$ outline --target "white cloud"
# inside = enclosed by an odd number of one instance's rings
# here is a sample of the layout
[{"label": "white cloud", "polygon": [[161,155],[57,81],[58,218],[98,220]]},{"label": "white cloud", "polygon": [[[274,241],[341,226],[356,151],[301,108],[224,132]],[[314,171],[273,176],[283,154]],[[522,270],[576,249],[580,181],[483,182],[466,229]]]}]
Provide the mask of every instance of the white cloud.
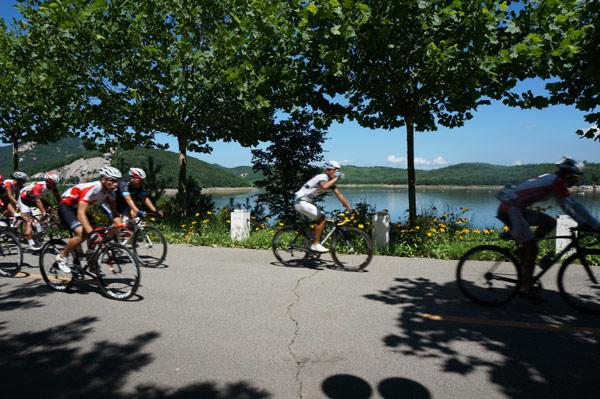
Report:
[{"label": "white cloud", "polygon": [[513,163],[513,165],[523,165],[524,163],[523,161],[519,160],[515,160]]},{"label": "white cloud", "polygon": [[394,155],[390,155],[386,158],[388,162],[396,164],[406,162],[406,159],[402,157],[397,157]]},{"label": "white cloud", "polygon": [[[422,157],[415,157],[414,161],[415,167],[436,166],[447,165],[448,161],[442,156],[439,156],[431,160],[426,159]],[[385,159],[391,163],[397,164],[401,163],[406,164],[407,162],[406,158],[400,157],[394,155],[390,155]]]},{"label": "white cloud", "polygon": [[343,160],[338,162],[342,165],[349,165],[351,164],[351,160]]},{"label": "white cloud", "polygon": [[523,126],[525,127],[523,128],[528,129],[533,129],[537,127],[537,124],[531,123],[529,123]]}]

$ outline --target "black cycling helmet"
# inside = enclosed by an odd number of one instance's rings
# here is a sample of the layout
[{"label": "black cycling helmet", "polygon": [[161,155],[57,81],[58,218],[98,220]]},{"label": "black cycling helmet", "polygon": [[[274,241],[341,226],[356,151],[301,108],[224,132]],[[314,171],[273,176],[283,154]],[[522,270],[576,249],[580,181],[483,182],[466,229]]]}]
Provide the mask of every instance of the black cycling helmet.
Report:
[{"label": "black cycling helmet", "polygon": [[555,163],[559,170],[568,171],[575,174],[580,175],[584,173],[584,162],[578,162],[571,158],[567,156],[563,156],[559,161]]}]

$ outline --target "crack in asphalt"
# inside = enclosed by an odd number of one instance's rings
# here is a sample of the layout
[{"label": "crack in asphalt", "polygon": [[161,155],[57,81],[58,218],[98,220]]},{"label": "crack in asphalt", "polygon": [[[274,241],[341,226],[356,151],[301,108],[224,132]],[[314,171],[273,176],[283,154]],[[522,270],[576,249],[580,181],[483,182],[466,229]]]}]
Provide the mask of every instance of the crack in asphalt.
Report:
[{"label": "crack in asphalt", "polygon": [[309,278],[313,277],[322,270],[318,270],[310,275],[301,278],[297,280],[296,285],[292,291],[296,298],[287,308],[287,314],[289,318],[293,321],[295,325],[295,329],[294,334],[288,346],[288,351],[292,357],[296,365],[296,373],[295,378],[298,385],[298,398],[301,399],[303,398],[302,390],[302,386],[301,371],[303,366],[305,362],[299,360],[296,355],[292,348],[298,336],[300,328],[299,322],[293,317],[292,312],[292,308],[297,305],[300,299],[300,296],[297,291],[302,281]]}]

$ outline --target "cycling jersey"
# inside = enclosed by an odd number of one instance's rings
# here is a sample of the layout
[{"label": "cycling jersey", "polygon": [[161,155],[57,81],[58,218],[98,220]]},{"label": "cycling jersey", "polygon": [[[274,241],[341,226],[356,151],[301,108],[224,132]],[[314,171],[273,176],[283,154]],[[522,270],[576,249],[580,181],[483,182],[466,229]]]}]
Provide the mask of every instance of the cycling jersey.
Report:
[{"label": "cycling jersey", "polygon": [[[312,203],[315,199],[324,194],[327,190],[321,188],[321,184],[325,183],[330,180],[327,174],[323,173],[315,176],[305,183],[302,188],[295,193],[295,197],[297,201],[304,201]],[[336,188],[335,184],[328,189],[334,189]]]},{"label": "cycling jersey", "polygon": [[146,191],[143,186],[139,187],[135,187],[129,180],[120,180],[117,184],[117,195],[116,193],[117,208],[121,214],[127,215],[130,208],[124,197],[127,196],[140,200],[144,200],[148,195]]},{"label": "cycling jersey", "polygon": [[498,193],[497,198],[502,201],[498,211],[500,219],[504,221],[510,219],[514,225],[520,226],[518,228],[513,227],[513,233],[522,237],[520,241],[524,241],[533,238],[528,229],[525,232],[525,226],[532,224],[525,220],[527,207],[537,202],[554,197],[557,201],[559,205],[565,212],[579,223],[596,228],[600,226],[599,222],[574,198],[570,194],[568,188],[568,184],[563,178],[556,174],[545,174],[533,179],[531,179],[512,187],[506,187]]},{"label": "cycling jersey", "polygon": [[103,190],[102,184],[99,180],[95,182],[84,183],[73,186],[63,193],[61,199],[60,203],[73,207],[77,207],[80,201],[85,203],[92,204],[96,202],[104,203],[102,202],[115,203],[115,192],[107,192]]},{"label": "cycling jersey", "polygon": [[59,194],[55,185],[49,185],[44,181],[40,182],[33,182],[27,185],[20,190],[20,198],[27,201],[34,202],[40,199],[43,194],[51,192],[57,194]]},{"label": "cycling jersey", "polygon": [[0,185],[0,196],[4,196],[9,191],[10,191],[15,195],[20,189],[20,187],[17,181],[13,179],[5,179]]}]

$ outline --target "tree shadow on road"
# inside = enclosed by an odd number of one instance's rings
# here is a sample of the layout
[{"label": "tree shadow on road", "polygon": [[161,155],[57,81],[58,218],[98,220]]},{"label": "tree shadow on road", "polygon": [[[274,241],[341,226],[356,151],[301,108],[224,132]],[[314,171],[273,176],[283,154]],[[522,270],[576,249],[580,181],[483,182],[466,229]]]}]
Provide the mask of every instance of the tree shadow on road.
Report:
[{"label": "tree shadow on road", "polygon": [[[332,399],[368,399],[372,397],[374,391],[369,383],[361,378],[353,375],[345,374],[336,374],[325,379],[322,384],[321,388],[326,397]],[[424,386],[417,382],[409,379],[398,377],[394,377],[385,379],[379,382],[377,389],[382,398],[387,399],[405,398],[416,399],[431,399],[431,394]]]},{"label": "tree shadow on road", "polygon": [[50,293],[52,293],[47,288],[41,285],[36,281],[29,281],[20,286],[7,291],[9,284],[0,284],[0,311],[10,311],[20,309],[38,308],[37,307],[45,306],[37,299]]},{"label": "tree shadow on road", "polygon": [[[401,332],[383,337],[383,344],[402,355],[438,359],[440,371],[466,377],[477,371],[487,372],[492,383],[498,385],[506,395],[513,398],[551,397],[600,397],[600,386],[597,382],[600,359],[598,355],[600,347],[600,318],[580,315],[562,303],[559,294],[553,291],[545,291],[545,296],[551,301],[546,305],[536,306],[526,301],[518,299],[500,308],[481,308],[463,299],[453,282],[441,284],[422,278],[413,279],[397,278],[394,286],[377,294],[367,295],[366,298],[401,308],[397,325]],[[557,331],[545,327],[550,324],[585,327],[595,329],[596,333]],[[478,344],[475,350],[472,345],[466,346],[465,342]],[[497,325],[483,324],[491,320]]]},{"label": "tree shadow on road", "polygon": [[9,333],[6,321],[0,324],[0,365],[2,385],[2,396],[8,398],[54,398],[69,399],[80,398],[93,399],[97,398],[110,399],[156,398],[179,399],[196,398],[219,399],[259,399],[268,398],[270,394],[243,381],[228,384],[222,388],[212,382],[201,382],[176,389],[151,385],[138,385],[133,392],[126,392],[124,388],[130,375],[139,372],[154,360],[143,348],[160,336],[157,332],[147,332],[131,338],[124,343],[101,341],[83,346],[82,342],[93,330],[93,325],[98,319],[91,317],[86,317],[61,325],[36,332],[18,333]]}]

